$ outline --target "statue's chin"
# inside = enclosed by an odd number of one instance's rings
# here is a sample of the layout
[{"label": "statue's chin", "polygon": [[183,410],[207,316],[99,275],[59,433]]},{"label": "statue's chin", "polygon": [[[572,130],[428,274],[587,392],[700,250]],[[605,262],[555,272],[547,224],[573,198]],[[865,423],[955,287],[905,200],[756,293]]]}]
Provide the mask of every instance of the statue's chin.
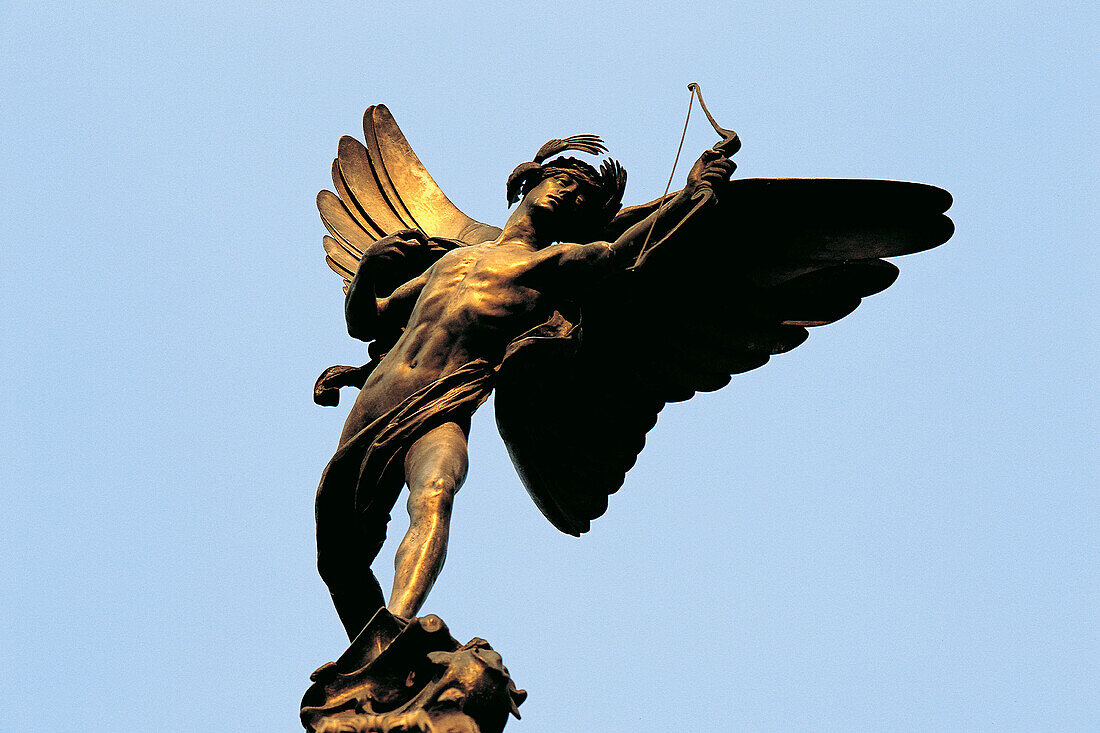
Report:
[{"label": "statue's chin", "polygon": [[538,229],[540,234],[557,236],[561,229],[560,224],[565,213],[560,209],[558,204],[550,202],[533,207],[531,211],[531,219]]}]

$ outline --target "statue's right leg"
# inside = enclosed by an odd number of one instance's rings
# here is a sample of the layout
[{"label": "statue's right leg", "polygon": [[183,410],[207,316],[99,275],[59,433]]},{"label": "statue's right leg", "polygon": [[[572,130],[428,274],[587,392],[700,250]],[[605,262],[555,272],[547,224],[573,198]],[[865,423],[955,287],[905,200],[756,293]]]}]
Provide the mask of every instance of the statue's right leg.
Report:
[{"label": "statue's right leg", "polygon": [[467,450],[467,427],[454,422],[439,425],[421,437],[412,445],[406,456],[405,469],[409,491],[408,508],[410,519],[409,529],[399,546],[395,560],[394,584],[388,609],[397,616],[412,617],[418,612],[440,572],[446,556],[453,498],[465,479],[468,465]]}]

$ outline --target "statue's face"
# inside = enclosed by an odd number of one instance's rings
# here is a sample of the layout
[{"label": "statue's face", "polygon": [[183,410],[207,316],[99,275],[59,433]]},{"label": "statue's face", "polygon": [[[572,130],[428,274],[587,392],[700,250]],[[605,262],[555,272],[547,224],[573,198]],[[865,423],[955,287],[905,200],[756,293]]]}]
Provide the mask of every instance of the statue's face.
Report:
[{"label": "statue's face", "polygon": [[530,209],[550,213],[562,213],[567,214],[575,212],[584,205],[585,199],[579,181],[567,173],[559,172],[542,180],[528,192],[525,199]]}]

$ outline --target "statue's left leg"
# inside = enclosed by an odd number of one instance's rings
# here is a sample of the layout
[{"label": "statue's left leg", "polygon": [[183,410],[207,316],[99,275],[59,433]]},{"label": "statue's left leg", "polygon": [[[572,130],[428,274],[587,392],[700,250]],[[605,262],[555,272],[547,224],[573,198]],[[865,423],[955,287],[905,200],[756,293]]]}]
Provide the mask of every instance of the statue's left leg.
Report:
[{"label": "statue's left leg", "polygon": [[335,482],[318,492],[316,505],[318,564],[320,574],[328,588],[338,615],[350,639],[354,639],[378,609],[384,605],[383,591],[370,567],[382,548],[386,535],[386,527],[392,502],[387,506],[380,506],[369,517],[352,510],[354,499],[346,490],[354,489],[354,481]]},{"label": "statue's left leg", "polygon": [[403,617],[414,617],[419,610],[443,566],[446,555],[453,498],[465,478],[468,466],[466,429],[453,421],[434,428],[416,441],[406,455],[405,470],[410,493],[408,503],[410,526],[397,551],[393,589],[388,606],[390,612]]}]

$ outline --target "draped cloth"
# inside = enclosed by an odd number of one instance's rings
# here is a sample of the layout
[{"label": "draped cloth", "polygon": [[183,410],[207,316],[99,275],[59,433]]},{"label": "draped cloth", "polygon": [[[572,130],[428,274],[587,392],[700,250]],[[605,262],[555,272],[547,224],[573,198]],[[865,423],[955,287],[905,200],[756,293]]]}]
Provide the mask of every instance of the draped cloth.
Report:
[{"label": "draped cloth", "polygon": [[404,484],[404,459],[408,450],[417,439],[436,427],[451,421],[467,427],[474,411],[484,403],[493,388],[497,368],[483,360],[474,360],[424,387],[362,429],[340,447],[323,471],[317,493],[316,512],[319,571],[333,595],[369,593],[375,608],[384,605],[378,583],[368,568],[384,544],[390,513]]}]

